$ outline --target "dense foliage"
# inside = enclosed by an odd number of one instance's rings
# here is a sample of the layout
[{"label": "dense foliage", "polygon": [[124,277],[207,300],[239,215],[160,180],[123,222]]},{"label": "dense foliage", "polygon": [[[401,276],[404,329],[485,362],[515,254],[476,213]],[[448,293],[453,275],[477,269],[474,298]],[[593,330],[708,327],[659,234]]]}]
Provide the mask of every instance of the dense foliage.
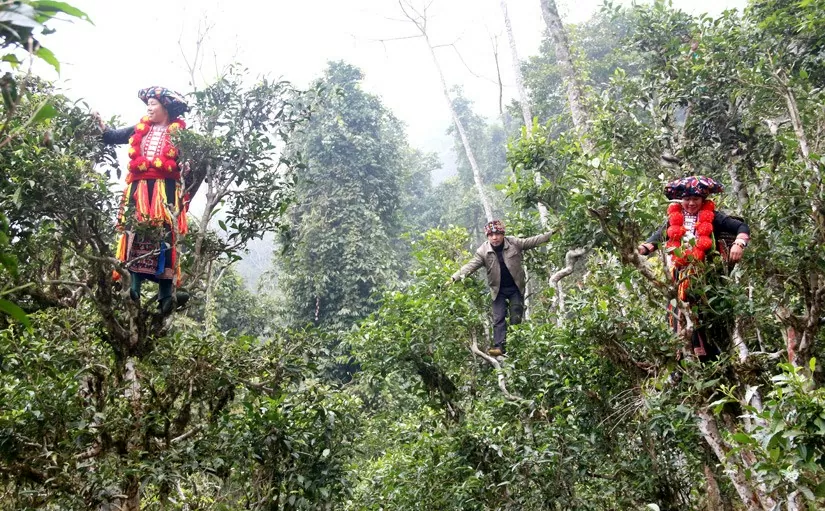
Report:
[{"label": "dense foliage", "polygon": [[[102,147],[89,110],[33,77],[15,77],[20,93],[4,117],[9,140],[0,147],[0,509],[524,509],[695,509],[728,510],[817,509],[825,505],[825,397],[822,392],[825,291],[825,198],[823,190],[823,2],[765,0],[715,18],[691,16],[660,2],[631,8],[607,7],[590,22],[568,28],[585,91],[587,129],[572,131],[563,81],[550,40],[522,66],[537,122],[504,144],[513,127],[479,117],[460,92],[454,100],[489,185],[503,190],[509,235],[538,233],[536,202],[547,204],[554,233],[547,246],[525,258],[530,288],[528,321],[508,331],[508,356],[502,361],[487,356],[490,301],[482,278],[443,285],[477,243],[483,218],[467,163],[460,160],[458,177],[434,186],[428,180],[436,158],[409,147],[400,123],[376,96],[362,90],[362,71],[346,63],[332,62],[308,93],[265,79],[250,82],[240,67],[193,95],[192,127],[177,138],[192,168],[187,188],[206,197],[206,209],[194,215],[183,262],[192,303],[168,319],[135,305],[111,279],[116,195],[108,180],[119,168],[113,152]],[[642,258],[635,247],[665,219],[664,181],[697,172],[712,175],[727,185],[718,207],[748,219],[753,241],[735,268],[710,258],[691,282],[697,310],[678,300],[659,257]],[[673,334],[664,320],[669,302],[695,320],[698,309],[728,330],[719,359],[703,364],[694,357],[684,334]],[[233,267],[249,241],[273,230],[281,234],[268,297],[250,292]]]},{"label": "dense foliage", "polygon": [[286,298],[285,314],[296,325],[311,324],[342,329],[368,314],[374,307],[374,292],[392,281],[397,271],[397,257],[393,240],[399,233],[399,205],[404,174],[406,143],[401,124],[381,103],[379,99],[361,89],[361,70],[341,62],[332,62],[315,86],[327,92],[314,116],[295,141],[295,148],[306,156],[307,167],[299,176],[295,190],[296,200],[290,211],[291,222],[279,279]]}]

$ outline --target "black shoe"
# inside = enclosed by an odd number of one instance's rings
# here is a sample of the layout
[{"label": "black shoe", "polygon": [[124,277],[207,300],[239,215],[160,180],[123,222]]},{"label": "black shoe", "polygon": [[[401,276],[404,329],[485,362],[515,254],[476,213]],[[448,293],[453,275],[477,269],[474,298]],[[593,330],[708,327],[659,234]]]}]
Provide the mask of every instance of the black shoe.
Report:
[{"label": "black shoe", "polygon": [[189,300],[190,296],[188,292],[180,290],[176,294],[176,309],[183,308]]},{"label": "black shoe", "polygon": [[139,294],[134,290],[134,289],[130,289],[129,291],[129,295],[131,300],[139,304],[140,298]]},{"label": "black shoe", "polygon": [[184,291],[180,291],[176,293],[176,298],[173,302],[173,296],[165,297],[159,301],[159,310],[162,315],[168,315],[175,309],[181,309],[188,301],[190,297],[189,293]]},{"label": "black shoe", "polygon": [[172,312],[172,306],[173,300],[171,296],[163,298],[159,302],[158,307],[161,315],[166,316]]}]

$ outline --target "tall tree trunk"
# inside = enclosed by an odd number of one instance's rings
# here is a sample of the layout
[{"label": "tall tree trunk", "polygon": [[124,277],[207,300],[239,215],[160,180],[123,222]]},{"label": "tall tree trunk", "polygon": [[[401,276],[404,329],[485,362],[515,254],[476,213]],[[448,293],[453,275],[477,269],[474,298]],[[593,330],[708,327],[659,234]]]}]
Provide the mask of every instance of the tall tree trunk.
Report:
[{"label": "tall tree trunk", "polygon": [[500,4],[502,11],[510,48],[513,68],[521,108],[525,127],[528,135],[532,135],[532,115],[524,84],[523,79],[519,66],[520,60],[518,54],[509,14],[506,0],[501,0]]},{"label": "tall tree trunk", "polygon": [[459,117],[452,102],[444,75],[432,45],[426,33],[422,28],[422,33],[426,42],[441,81],[444,96],[450,110],[453,121],[461,139],[468,160],[472,169],[477,191],[488,222],[494,219],[492,206],[485,190],[482,176],[478,165],[462,122]]},{"label": "tall tree trunk", "polygon": [[494,219],[493,210],[485,189],[481,173],[475,158],[463,125],[453,105],[442,69],[436,55],[426,29],[427,20],[426,15],[426,8],[421,14],[402,0],[398,1],[403,13],[418,29],[425,41],[429,50],[440,79],[444,96],[450,110],[453,121],[461,139],[468,160],[471,166],[477,191],[488,222]]},{"label": "tall tree trunk", "polygon": [[[582,87],[576,71],[572,57],[568,38],[557,9],[555,0],[541,0],[541,8],[544,20],[554,41],[558,65],[561,69],[565,79],[567,89],[568,101],[574,126],[581,136],[586,134],[587,130],[588,115],[584,104]],[[586,138],[582,136],[582,145],[588,151],[592,151],[593,145]]]},{"label": "tall tree trunk", "polygon": [[124,484],[123,493],[120,497],[99,506],[97,511],[140,511],[140,479],[136,476],[129,476]]},{"label": "tall tree trunk", "polygon": [[821,177],[818,166],[811,159],[808,139],[804,127],[796,98],[789,84],[784,72],[778,72],[777,76],[779,80],[787,106],[792,126],[798,142],[800,151],[803,157],[806,168],[814,172],[821,186]]},{"label": "tall tree trunk", "polygon": [[705,463],[704,468],[706,487],[706,500],[707,498],[706,507],[707,511],[723,511],[724,509],[719,488],[711,467]]},{"label": "tall tree trunk", "polygon": [[740,180],[736,164],[727,164],[727,170],[731,181],[734,194],[737,198],[737,208],[736,213],[741,215],[746,208],[749,197],[747,189],[744,183]]},{"label": "tall tree trunk", "polygon": [[[591,153],[595,147],[587,136],[588,124],[588,117],[584,102],[582,87],[576,71],[570,49],[570,44],[556,5],[555,0],[540,0],[542,14],[551,36],[554,40],[557,62],[562,71],[567,88],[568,102],[574,127],[579,137],[580,142],[585,151]],[[563,308],[563,291],[559,278],[555,284],[559,298],[559,303]],[[579,248],[569,250],[568,256],[572,253],[580,251],[586,254],[587,248]],[[562,313],[560,309],[558,321],[562,322]]]},{"label": "tall tree trunk", "polygon": [[[529,100],[527,96],[521,72],[519,65],[520,61],[509,15],[506,0],[501,0],[500,4],[503,15],[510,48],[513,68],[525,129],[528,136],[532,136],[532,114]],[[539,212],[541,224],[545,228],[547,228],[548,216],[548,211],[546,206],[542,202],[537,202],[537,208]],[[541,186],[541,176],[539,172],[534,172],[534,178],[536,186]]]}]

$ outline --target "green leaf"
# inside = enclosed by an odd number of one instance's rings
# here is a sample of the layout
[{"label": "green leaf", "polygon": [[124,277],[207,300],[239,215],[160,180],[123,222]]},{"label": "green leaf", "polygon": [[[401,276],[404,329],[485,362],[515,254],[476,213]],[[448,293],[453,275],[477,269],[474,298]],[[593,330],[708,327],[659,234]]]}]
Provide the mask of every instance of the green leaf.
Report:
[{"label": "green leaf", "polygon": [[53,52],[45,47],[41,46],[35,53],[35,55],[54,67],[54,68],[59,74],[60,70],[60,63],[57,59]]},{"label": "green leaf", "polygon": [[754,443],[754,442],[753,438],[749,435],[745,433],[741,432],[740,432],[733,434],[733,439],[739,443],[744,444],[749,444]]},{"label": "green leaf", "polygon": [[22,186],[18,186],[14,193],[12,197],[12,201],[14,205],[19,209],[22,204]]},{"label": "green leaf", "polygon": [[0,61],[7,62],[11,64],[13,68],[15,68],[21,64],[21,62],[16,55],[10,53],[5,55],[0,58]]},{"label": "green leaf", "polygon": [[224,221],[222,220],[218,220],[218,223],[222,230],[226,231],[228,230],[226,225]]},{"label": "green leaf", "polygon": [[31,121],[32,124],[38,124],[57,115],[57,111],[55,107],[48,103],[44,103],[37,111],[32,118]]},{"label": "green leaf", "polygon": [[92,23],[88,15],[83,11],[65,2],[61,2],[52,0],[40,0],[38,1],[31,2],[32,6],[39,11],[44,11],[61,12],[85,21]]},{"label": "green leaf", "polygon": [[809,362],[809,368],[812,373],[815,371],[816,363],[816,358],[814,357],[812,357]]},{"label": "green leaf", "polygon": [[18,306],[12,302],[4,299],[0,299],[0,310],[10,316],[15,320],[21,323],[27,327],[30,327],[30,322],[28,317],[24,311]]}]

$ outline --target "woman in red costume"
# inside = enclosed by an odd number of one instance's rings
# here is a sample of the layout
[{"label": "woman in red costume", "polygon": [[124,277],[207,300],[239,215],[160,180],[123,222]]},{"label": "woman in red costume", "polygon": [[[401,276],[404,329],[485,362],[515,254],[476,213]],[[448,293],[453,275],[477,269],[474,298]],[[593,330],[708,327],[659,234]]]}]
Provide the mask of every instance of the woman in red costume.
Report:
[{"label": "woman in red costume", "polygon": [[[664,187],[667,199],[680,201],[669,205],[667,222],[637,248],[640,255],[650,255],[662,242],[666,240],[668,273],[677,286],[679,299],[698,306],[699,298],[689,292],[690,277],[700,271],[702,263],[717,249],[724,259],[731,263],[738,262],[749,242],[749,228],[746,223],[716,210],[715,203],[707,198],[710,194],[722,192],[724,187],[714,179],[703,176],[690,176],[670,182]],[[727,335],[719,328],[712,328],[712,319],[699,307],[698,323],[695,327],[692,341],[694,353],[702,361],[713,359],[720,353],[718,346],[720,339],[708,339]],[[669,305],[669,322],[674,331],[678,331],[680,323],[678,313]],[[720,242],[720,238],[727,235],[735,238],[729,250],[725,244]]]},{"label": "woman in red costume", "polygon": [[[170,135],[176,131],[185,128],[185,122],[179,117],[189,109],[182,95],[163,87],[150,87],[139,91],[138,96],[147,106],[147,114],[135,125],[114,130],[102,124],[104,144],[130,144],[128,171],[118,222],[119,237],[116,256],[125,263],[131,275],[131,297],[139,302],[141,284],[145,279],[159,283],[159,309],[166,315],[173,309],[173,280],[180,281],[180,269],[175,242],[187,232],[186,208],[181,181],[181,170],[178,163],[179,152],[172,142]],[[178,304],[188,298],[183,292],[177,292]]]}]

